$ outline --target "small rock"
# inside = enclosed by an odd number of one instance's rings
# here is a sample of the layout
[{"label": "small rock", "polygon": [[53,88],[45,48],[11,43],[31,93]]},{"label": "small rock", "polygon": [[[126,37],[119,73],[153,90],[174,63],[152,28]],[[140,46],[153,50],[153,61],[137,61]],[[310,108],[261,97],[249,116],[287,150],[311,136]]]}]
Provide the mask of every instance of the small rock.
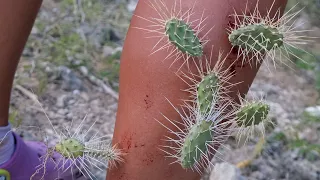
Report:
[{"label": "small rock", "polygon": [[70,112],[66,115],[67,119],[71,119],[69,120],[73,119],[74,116],[72,112]]},{"label": "small rock", "polygon": [[316,117],[320,117],[320,106],[316,106],[312,107],[309,107],[305,109],[305,112],[312,116]]},{"label": "small rock", "polygon": [[36,29],[35,25],[32,29],[31,33],[32,35],[37,34],[38,34],[39,31],[37,27]]},{"label": "small rock", "polygon": [[82,92],[81,94],[80,92],[80,97],[84,99],[85,101],[89,101],[90,99],[89,95],[86,93]]},{"label": "small rock", "polygon": [[58,114],[63,115],[67,114],[68,111],[65,109],[59,109],[57,112]]},{"label": "small rock", "polygon": [[127,3],[127,8],[129,12],[133,12],[136,8],[137,4],[137,0],[130,0],[128,4]]},{"label": "small rock", "polygon": [[79,95],[80,93],[80,91],[78,90],[74,90],[73,93],[75,95]]},{"label": "small rock", "polygon": [[83,63],[81,60],[76,60],[71,62],[73,63],[71,64],[78,66]]},{"label": "small rock", "polygon": [[122,46],[118,46],[120,47],[115,48],[114,53],[121,52],[123,51],[123,47]]},{"label": "small rock", "polygon": [[102,57],[105,57],[103,58],[110,56],[114,53],[114,49],[109,46],[104,46],[103,49],[103,53]]},{"label": "small rock", "polygon": [[65,90],[69,91],[78,90],[82,90],[84,88],[83,85],[82,81],[75,73],[71,71],[72,70],[66,67],[62,66],[60,68],[59,66],[60,73],[60,77],[62,80],[62,88]]},{"label": "small rock", "polygon": [[213,171],[212,172],[210,176],[210,180],[246,180],[246,178],[242,176],[239,169],[235,166],[228,163],[218,163],[220,164],[216,164]]},{"label": "small rock", "polygon": [[80,67],[80,71],[83,75],[87,76],[88,75],[88,71],[87,67],[83,66]]},{"label": "small rock", "polygon": [[72,99],[68,101],[68,105],[72,105],[75,104],[76,101]]},{"label": "small rock", "polygon": [[64,94],[64,95],[59,96],[57,99],[56,106],[60,108],[64,107],[65,105],[65,100],[67,96],[67,95]]}]

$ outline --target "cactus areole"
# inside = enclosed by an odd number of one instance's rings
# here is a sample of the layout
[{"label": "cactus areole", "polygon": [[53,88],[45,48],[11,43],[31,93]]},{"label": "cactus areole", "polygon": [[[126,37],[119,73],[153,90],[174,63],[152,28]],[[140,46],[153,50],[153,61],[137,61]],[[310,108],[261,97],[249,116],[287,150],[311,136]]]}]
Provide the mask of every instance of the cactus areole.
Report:
[{"label": "cactus areole", "polygon": [[56,143],[55,150],[58,152],[62,155],[67,158],[75,158],[83,156],[84,151],[85,147],[81,142],[75,139],[71,138],[72,139],[66,139],[57,144]]},{"label": "cactus areole", "polygon": [[235,46],[239,46],[244,49],[255,52],[259,52],[264,53],[273,49],[273,48],[277,48],[282,46],[283,45],[283,41],[284,35],[279,32],[277,28],[268,26],[268,25],[262,23],[260,24],[255,24],[241,27],[236,30],[232,31],[230,35],[229,36],[229,41]]},{"label": "cactus areole", "polygon": [[202,56],[203,52],[202,46],[200,42],[200,40],[196,35],[192,28],[187,24],[184,21],[180,20],[174,18],[174,19],[169,20],[166,24],[165,29],[166,34],[169,38],[169,41],[173,43],[179,50],[192,56]]}]

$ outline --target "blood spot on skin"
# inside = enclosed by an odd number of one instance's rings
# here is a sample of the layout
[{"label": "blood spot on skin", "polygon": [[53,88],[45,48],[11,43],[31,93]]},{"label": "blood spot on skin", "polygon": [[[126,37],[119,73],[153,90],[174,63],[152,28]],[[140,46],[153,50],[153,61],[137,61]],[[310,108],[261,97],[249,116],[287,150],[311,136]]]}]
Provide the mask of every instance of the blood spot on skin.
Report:
[{"label": "blood spot on skin", "polygon": [[149,98],[149,95],[145,95],[147,96],[144,98],[145,106],[145,108],[146,110],[152,107],[153,103]]},{"label": "blood spot on skin", "polygon": [[125,180],[127,180],[129,179],[124,176],[126,176],[126,173],[122,173],[119,177],[119,180],[123,180],[125,178]]},{"label": "blood spot on skin", "polygon": [[151,154],[147,153],[146,156],[146,158],[142,160],[143,163],[148,166],[149,165],[154,162],[154,156]]},{"label": "blood spot on skin", "polygon": [[120,143],[120,144],[122,148],[125,153],[129,153],[128,152],[132,145],[132,138],[133,134],[129,133],[126,133],[122,139]]}]

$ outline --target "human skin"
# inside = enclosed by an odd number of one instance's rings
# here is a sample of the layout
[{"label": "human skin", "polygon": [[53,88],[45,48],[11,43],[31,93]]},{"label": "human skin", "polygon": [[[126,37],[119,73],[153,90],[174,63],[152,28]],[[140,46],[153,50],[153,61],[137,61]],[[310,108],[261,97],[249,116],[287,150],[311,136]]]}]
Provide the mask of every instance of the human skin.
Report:
[{"label": "human skin", "polygon": [[[174,160],[169,158],[165,158],[165,153],[159,150],[159,145],[166,145],[164,139],[165,135],[169,135],[168,130],[159,124],[155,119],[174,129],[164,118],[161,113],[173,120],[180,120],[179,115],[164,97],[168,98],[174,106],[181,104],[181,99],[187,99],[190,94],[180,91],[189,87],[174,74],[182,64],[176,63],[171,67],[172,59],[162,61],[169,54],[164,50],[151,55],[152,47],[157,43],[157,39],[149,38],[145,38],[146,32],[133,27],[145,27],[150,24],[146,21],[136,16],[131,19],[131,24],[126,38],[121,60],[120,75],[119,103],[115,128],[113,139],[113,144],[115,144],[126,153],[124,156],[124,163],[119,164],[117,168],[109,169],[106,180],[192,180],[201,179],[198,173],[183,169],[179,164],[168,165]],[[214,44],[213,54],[216,58],[219,51],[229,52],[231,48],[226,29],[228,27],[229,21],[233,22],[229,16],[234,12],[232,8],[241,13],[245,8],[247,1],[249,13],[253,11],[257,2],[256,0],[198,0],[195,9],[197,18],[201,18],[203,9],[206,9],[204,17],[208,17],[206,31],[214,25],[214,29],[208,34],[210,41],[206,46],[205,51],[208,54]],[[231,89],[235,92],[246,94],[255,77],[260,65],[253,67],[245,65],[244,67],[234,66],[235,76],[229,81],[233,83],[242,82]],[[145,17],[157,17],[157,13],[146,4],[147,0],[140,0],[134,14]],[[259,7],[262,15],[267,13],[267,7],[271,6],[274,0],[260,0]],[[287,2],[286,0],[275,0],[274,9],[279,8],[283,10]],[[192,7],[194,0],[183,0],[183,11]],[[232,52],[225,63],[230,65],[235,60],[236,52]],[[172,0],[163,0],[168,4],[170,9],[174,1]],[[229,93],[236,100],[236,93]],[[186,72],[186,65],[180,71]],[[192,65],[190,69],[195,69]]]},{"label": "human skin", "polygon": [[14,76],[17,66],[24,47],[27,41],[29,35],[42,2],[42,0],[1,0],[0,3],[0,126],[4,126],[8,125],[8,114],[10,101],[10,97]]}]

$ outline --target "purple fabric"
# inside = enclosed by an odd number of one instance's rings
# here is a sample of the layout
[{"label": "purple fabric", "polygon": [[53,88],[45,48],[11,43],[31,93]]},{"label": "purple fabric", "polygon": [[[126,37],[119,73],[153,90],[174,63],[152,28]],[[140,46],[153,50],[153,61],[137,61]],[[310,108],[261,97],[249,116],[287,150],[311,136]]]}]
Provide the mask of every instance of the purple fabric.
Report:
[{"label": "purple fabric", "polygon": [[[43,164],[43,159],[39,158],[47,153],[47,148],[45,144],[40,142],[27,141],[25,142],[18,134],[13,133],[15,138],[16,149],[10,160],[0,166],[0,169],[6,169],[10,174],[12,180],[29,180],[31,176],[35,173],[38,168],[39,170],[39,165]],[[76,180],[85,178],[77,171],[79,170],[74,170],[73,173],[76,174],[73,179],[70,169],[64,173],[60,170],[59,172],[56,165],[54,162],[54,159],[58,164],[61,155],[55,152],[52,157],[47,159],[45,174],[43,168],[40,169],[36,176],[34,176],[33,180],[39,180],[43,176],[43,180],[71,180],[76,179]],[[69,167],[71,162],[67,162],[64,167]],[[62,160],[59,164],[58,169],[62,164]]]}]

